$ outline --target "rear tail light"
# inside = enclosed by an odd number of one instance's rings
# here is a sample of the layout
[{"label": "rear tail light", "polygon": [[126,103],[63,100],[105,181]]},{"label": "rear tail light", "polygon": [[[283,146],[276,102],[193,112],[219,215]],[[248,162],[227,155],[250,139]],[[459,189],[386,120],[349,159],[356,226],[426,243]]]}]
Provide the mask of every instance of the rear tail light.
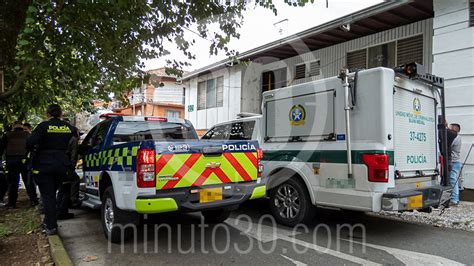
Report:
[{"label": "rear tail light", "polygon": [[362,157],[364,163],[368,168],[368,182],[383,182],[387,183],[388,181],[389,158],[387,154],[364,154]]},{"label": "rear tail light", "polygon": [[263,158],[263,150],[259,148],[257,148],[257,153],[258,169],[258,177],[262,177],[261,176],[264,169],[263,164],[262,165],[261,161]]},{"label": "rear tail light", "polygon": [[137,153],[137,185],[139,188],[156,187],[155,162],[155,149],[139,149]]}]

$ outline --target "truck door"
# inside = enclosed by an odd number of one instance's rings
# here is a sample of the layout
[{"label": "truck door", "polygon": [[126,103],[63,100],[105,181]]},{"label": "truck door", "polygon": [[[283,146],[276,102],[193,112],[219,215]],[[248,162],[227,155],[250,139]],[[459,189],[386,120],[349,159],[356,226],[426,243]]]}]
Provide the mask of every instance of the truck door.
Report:
[{"label": "truck door", "polygon": [[84,147],[83,165],[84,173],[84,178],[86,189],[86,193],[95,196],[99,196],[98,187],[99,189],[99,178],[102,170],[100,160],[98,159],[99,153],[103,148],[105,144],[105,139],[112,120],[107,120],[102,122],[95,127],[90,131],[90,135],[86,137],[81,145]]},{"label": "truck door", "polygon": [[[396,179],[403,179],[417,177],[435,176],[438,162],[437,143],[436,108],[436,102],[435,98],[427,93],[430,89],[423,89],[423,93],[418,93],[414,91],[399,87],[395,87],[394,102],[394,160],[396,173]],[[415,86],[411,83],[410,86]]]}]

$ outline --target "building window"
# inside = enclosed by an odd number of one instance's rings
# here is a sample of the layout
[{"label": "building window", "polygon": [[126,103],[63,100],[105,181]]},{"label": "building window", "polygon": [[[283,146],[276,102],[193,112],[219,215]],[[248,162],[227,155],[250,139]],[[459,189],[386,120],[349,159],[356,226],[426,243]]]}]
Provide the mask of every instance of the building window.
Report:
[{"label": "building window", "polygon": [[474,26],[474,0],[470,0],[469,3],[469,26],[472,27]]},{"label": "building window", "polygon": [[205,81],[203,82],[199,82],[198,85],[198,90],[197,95],[198,93],[197,105],[197,109],[200,110],[205,109],[206,107],[206,83]]},{"label": "building window", "polygon": [[366,68],[367,58],[367,49],[363,49],[356,51],[347,53],[347,68],[352,70],[357,69],[364,69]]},{"label": "building window", "polygon": [[347,66],[350,70],[380,67],[387,67],[392,68],[398,65],[414,62],[423,63],[423,35],[419,35],[403,39],[392,42],[370,47],[347,53]]},{"label": "building window", "polygon": [[211,79],[198,83],[198,110],[200,110],[223,106],[223,89],[224,81],[223,77],[217,77],[219,78]]},{"label": "building window", "polygon": [[180,116],[180,112],[175,110],[166,110],[166,117],[171,118],[179,118]]},{"label": "building window", "polygon": [[286,87],[287,83],[287,70],[286,68],[282,68],[280,69],[279,69],[268,71],[262,73],[262,92],[263,92],[275,89]]},{"label": "building window", "polygon": [[310,62],[309,78],[310,77],[315,76],[319,76],[320,74],[320,69],[321,65],[320,64],[320,60],[318,60],[316,61]]},{"label": "building window", "polygon": [[207,80],[206,100],[206,108],[211,108],[216,107],[216,80],[214,79],[209,79],[211,80]]},{"label": "building window", "polygon": [[224,81],[223,77],[218,77],[216,80],[216,103],[217,107],[221,107],[223,106],[224,98]]},{"label": "building window", "polygon": [[416,36],[400,40],[397,41],[397,65],[401,65],[414,62],[423,63],[423,36],[421,35]]},{"label": "building window", "polygon": [[306,64],[302,63],[304,64],[296,65],[295,68],[295,74],[294,78],[295,80],[305,78],[306,74]]},{"label": "building window", "polygon": [[388,43],[368,48],[368,68],[381,67],[387,67],[392,68],[396,66],[395,57],[395,42],[390,42],[392,43]]}]

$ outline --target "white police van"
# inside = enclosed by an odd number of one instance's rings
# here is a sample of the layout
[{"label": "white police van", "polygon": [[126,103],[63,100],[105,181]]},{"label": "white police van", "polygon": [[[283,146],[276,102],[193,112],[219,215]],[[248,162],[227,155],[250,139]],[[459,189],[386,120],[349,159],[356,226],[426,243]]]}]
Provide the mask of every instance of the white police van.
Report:
[{"label": "white police van", "polygon": [[[349,74],[345,72],[340,76],[310,82],[263,93],[262,115],[238,119],[216,125],[203,135],[202,139],[213,139],[228,136],[233,139],[258,140],[264,153],[262,177],[266,179],[267,190],[273,215],[281,224],[292,225],[311,220],[315,215],[314,206],[318,205],[358,211],[379,212],[383,210],[400,211],[419,209],[424,210],[439,206],[449,199],[450,191],[447,187],[439,185],[442,167],[438,144],[437,111],[441,100],[437,90],[443,87],[443,79],[427,74],[418,75],[421,65],[413,64],[396,70],[385,68],[376,68]],[[417,78],[411,80],[407,74]]]}]

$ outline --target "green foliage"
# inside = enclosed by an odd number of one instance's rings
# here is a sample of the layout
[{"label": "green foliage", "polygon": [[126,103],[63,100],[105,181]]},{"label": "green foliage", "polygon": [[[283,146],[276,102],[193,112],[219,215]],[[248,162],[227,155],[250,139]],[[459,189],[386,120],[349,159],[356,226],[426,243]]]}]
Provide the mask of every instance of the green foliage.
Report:
[{"label": "green foliage", "polygon": [[[196,57],[188,50],[196,40],[184,38],[184,32],[196,24],[199,35],[212,41],[208,53],[215,54],[223,50],[227,56],[235,56],[236,52],[225,47],[232,38],[239,38],[238,30],[243,20],[242,13],[246,8],[256,5],[271,9],[276,14],[275,6],[271,1],[257,0],[252,5],[242,1],[230,1],[228,5],[223,1],[150,1],[140,0],[132,1],[80,0],[76,1],[58,0],[49,1],[39,0],[31,0],[29,5],[25,5],[24,18],[17,16],[23,21],[9,21],[16,25],[22,25],[15,41],[14,59],[4,68],[6,91],[0,95],[0,119],[11,120],[31,114],[42,114],[46,105],[53,102],[61,103],[71,113],[91,108],[91,99],[107,99],[111,92],[120,95],[128,89],[138,86],[140,82],[136,77],[140,75],[144,59],[158,58],[170,53],[163,45],[166,40],[173,42],[189,60],[183,61],[169,60],[170,73],[180,74],[182,68],[189,65],[189,61]],[[285,0],[286,4],[300,6],[309,0],[294,1]],[[213,23],[220,27],[216,32],[210,31],[208,26]]]}]

